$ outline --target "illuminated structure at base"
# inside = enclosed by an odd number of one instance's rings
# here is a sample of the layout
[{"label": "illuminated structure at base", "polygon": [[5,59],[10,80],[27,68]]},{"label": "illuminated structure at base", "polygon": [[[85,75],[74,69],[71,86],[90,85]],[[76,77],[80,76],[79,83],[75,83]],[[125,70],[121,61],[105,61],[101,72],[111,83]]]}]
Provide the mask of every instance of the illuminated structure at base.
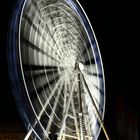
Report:
[{"label": "illuminated structure at base", "polygon": [[9,45],[8,56],[10,76],[13,84],[13,92],[15,96],[20,113],[27,128],[28,132],[24,140],[26,140],[30,137],[42,140],[51,139],[50,136],[55,136],[60,140],[92,140],[97,139],[101,128],[102,127],[107,139],[109,139],[103,124],[102,120],[104,116],[105,106],[105,90],[103,70],[101,59],[97,42],[92,28],[86,15],[78,1],[72,0],[26,0],[18,3],[11,23],[9,38]]}]

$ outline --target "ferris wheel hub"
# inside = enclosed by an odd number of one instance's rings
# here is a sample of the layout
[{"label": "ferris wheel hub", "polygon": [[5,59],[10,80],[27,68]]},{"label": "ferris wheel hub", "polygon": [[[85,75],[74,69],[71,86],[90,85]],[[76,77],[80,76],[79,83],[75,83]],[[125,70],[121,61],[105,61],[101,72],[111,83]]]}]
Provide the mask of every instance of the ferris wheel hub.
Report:
[{"label": "ferris wheel hub", "polygon": [[84,69],[84,67],[83,62],[82,64],[80,61],[79,66],[80,71],[83,71]]}]

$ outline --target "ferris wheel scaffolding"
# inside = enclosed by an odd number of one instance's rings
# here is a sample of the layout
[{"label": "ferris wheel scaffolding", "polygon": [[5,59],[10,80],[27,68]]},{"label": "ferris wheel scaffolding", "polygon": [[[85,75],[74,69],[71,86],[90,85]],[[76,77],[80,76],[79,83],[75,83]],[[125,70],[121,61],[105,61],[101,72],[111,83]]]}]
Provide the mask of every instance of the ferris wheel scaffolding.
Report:
[{"label": "ferris wheel scaffolding", "polygon": [[[85,113],[83,111],[82,99],[83,87],[82,87],[84,83],[84,87],[85,86],[87,90],[91,100],[92,100],[92,104],[95,109],[96,110],[94,110],[99,123],[104,133],[107,140],[111,140],[110,139],[108,135],[107,131],[102,120],[102,118],[95,103],[94,99],[93,99],[90,91],[87,84],[85,79],[82,73],[83,69],[80,68],[81,64],[84,69],[84,65],[80,62],[76,67],[77,71],[76,74],[78,78],[77,77],[77,81],[74,81],[72,87],[70,95],[68,98],[68,100],[67,104],[64,109],[65,110],[63,118],[61,125],[61,128],[58,134],[57,133],[58,139],[59,140],[64,140],[67,138],[65,137],[72,138],[79,140],[91,140],[95,139],[91,136],[86,135],[85,125],[84,119]],[[73,112],[74,116],[70,116],[74,118],[75,122],[77,137],[75,136],[69,135],[65,133],[66,121],[67,117],[71,115],[68,114],[68,112],[70,105],[71,104],[72,104]],[[75,85],[78,81],[79,95],[79,101],[80,106],[78,116],[79,114],[79,120],[80,128],[78,128],[78,122],[77,124],[76,114],[74,106],[73,98],[73,94],[75,86]],[[28,132],[24,140],[28,140],[30,136],[33,131],[33,128],[31,128]],[[43,109],[38,117],[39,119],[43,113]],[[47,100],[45,105],[44,108],[47,106],[49,99]],[[56,84],[55,89],[59,87]],[[35,122],[35,126],[37,123],[38,122]],[[55,107],[56,109],[56,106]]]}]

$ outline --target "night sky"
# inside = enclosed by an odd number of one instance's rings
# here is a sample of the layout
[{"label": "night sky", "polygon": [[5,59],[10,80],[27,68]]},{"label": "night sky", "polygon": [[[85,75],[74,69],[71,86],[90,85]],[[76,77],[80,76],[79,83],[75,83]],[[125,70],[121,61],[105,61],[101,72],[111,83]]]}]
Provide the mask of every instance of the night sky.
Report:
[{"label": "night sky", "polygon": [[[88,16],[94,29],[95,33],[99,46],[101,54],[103,61],[104,70],[105,74],[106,88],[106,101],[105,124],[109,134],[112,140],[122,140],[118,136],[120,133],[117,127],[118,119],[121,114],[126,114],[126,119],[129,118],[129,114],[137,119],[137,124],[140,124],[140,118],[139,99],[138,94],[140,93],[139,90],[138,66],[139,66],[138,59],[136,53],[136,48],[138,48],[138,44],[136,44],[136,33],[137,29],[136,26],[137,20],[136,13],[136,9],[132,3],[123,3],[120,1],[113,1],[91,0],[79,0]],[[7,1],[3,1],[3,4],[1,4],[0,13],[0,127],[5,123],[10,127],[11,123],[19,124],[21,132],[25,132],[25,129],[17,110],[15,101],[11,91],[9,79],[8,74],[6,53],[7,41],[8,25],[14,4],[16,0],[11,0]],[[133,128],[133,118],[125,122],[130,124]],[[125,131],[127,131],[127,123],[124,127]],[[124,139],[129,140],[125,134]],[[102,138],[99,139],[103,140],[103,134],[101,134]]]}]

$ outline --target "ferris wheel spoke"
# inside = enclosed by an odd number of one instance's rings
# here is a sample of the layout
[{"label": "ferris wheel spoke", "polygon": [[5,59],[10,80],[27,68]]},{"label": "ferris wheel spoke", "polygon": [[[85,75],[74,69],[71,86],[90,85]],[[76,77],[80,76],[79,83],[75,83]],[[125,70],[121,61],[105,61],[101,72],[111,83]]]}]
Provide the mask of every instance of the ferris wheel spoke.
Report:
[{"label": "ferris wheel spoke", "polygon": [[63,81],[62,78],[64,77],[60,77],[56,84],[55,85],[48,98],[48,101],[47,99],[43,107],[38,116],[39,120],[40,119],[45,109],[54,95],[55,94],[57,90],[59,85],[60,85],[61,81]]},{"label": "ferris wheel spoke", "polygon": [[[61,63],[59,61],[61,60],[57,60],[54,56],[52,56],[40,48],[38,47],[30,41],[25,39],[21,37],[21,41],[23,44],[24,45],[28,47],[33,49],[34,50],[35,50],[43,55],[48,57],[57,62],[57,63]],[[26,48],[27,50],[28,52],[28,48]],[[24,49],[25,49],[25,48],[24,47]]]},{"label": "ferris wheel spoke", "polygon": [[66,126],[66,122],[65,122],[68,115],[68,112],[70,105],[73,94],[76,82],[74,82],[72,86],[72,89],[71,89],[69,97],[68,102],[66,106],[66,109],[61,123],[61,127],[59,133],[59,134],[60,139],[63,132],[64,131]]},{"label": "ferris wheel spoke", "polygon": [[103,75],[102,74],[98,74],[93,72],[92,73],[88,71],[83,71],[88,75],[98,77],[102,79],[103,79]]},{"label": "ferris wheel spoke", "polygon": [[[54,88],[48,98],[48,99],[42,107],[41,111],[40,111],[38,116],[37,117],[37,121],[38,119],[37,123],[36,121],[34,125],[35,127],[38,122],[39,120],[40,122],[40,120],[42,116],[45,111],[45,110],[49,103],[54,94],[55,94],[58,87],[61,82],[62,78],[61,76],[60,78],[56,84]],[[32,133],[32,128],[29,132],[31,131]],[[49,118],[51,119],[50,116]],[[31,133],[30,132],[30,134],[31,134]]]},{"label": "ferris wheel spoke", "polygon": [[[42,70],[56,70],[59,68],[56,66],[52,66],[38,65],[28,64],[24,64],[23,66],[24,70],[26,70],[30,71],[31,69],[31,71]],[[63,69],[62,67],[61,69]]]},{"label": "ferris wheel spoke", "polygon": [[39,94],[44,90],[48,88],[49,88],[49,86],[55,85],[56,81],[58,81],[59,77],[60,76],[56,76],[55,79],[50,80],[49,83],[47,82],[43,85],[41,85],[38,87],[35,88],[37,89],[32,92],[31,93],[32,96],[31,97],[35,96],[37,91],[38,95]]},{"label": "ferris wheel spoke", "polygon": [[[83,71],[83,75],[85,76],[85,78],[87,80],[88,83],[91,83],[91,86],[94,87],[96,90],[99,91],[100,95],[103,96],[104,92],[101,88],[100,89],[99,86],[93,83],[96,83],[96,82],[93,82],[94,81],[98,78],[98,79],[103,79],[103,75],[101,74],[94,73],[95,72],[92,73],[85,70]],[[88,77],[90,77],[90,79]],[[91,81],[92,81],[92,82]],[[90,84],[89,85],[90,85]]]},{"label": "ferris wheel spoke", "polygon": [[47,69],[43,70],[37,70],[31,71],[27,70],[23,73],[25,73],[25,78],[28,80],[30,80],[31,76],[35,79],[39,77],[46,76],[46,75],[50,75],[54,76],[52,75],[58,73],[58,70],[57,69],[45,70]]},{"label": "ferris wheel spoke", "polygon": [[95,64],[95,59],[93,58],[90,59],[84,62],[84,65],[88,65]]},{"label": "ferris wheel spoke", "polygon": [[[92,94],[92,98],[94,99],[95,103],[99,110],[100,111],[104,110],[103,109],[103,108],[99,102],[99,101],[95,95],[96,94]],[[87,96],[88,94],[88,90],[87,92],[86,87],[84,83],[83,84],[85,93],[86,93]],[[90,100],[90,102],[91,102],[91,101]]]},{"label": "ferris wheel spoke", "polygon": [[[43,44],[47,43],[48,46],[51,46],[51,51],[53,51],[54,52],[56,56],[58,56],[59,59],[56,60],[55,58],[55,60],[59,62],[61,60],[62,61],[61,55],[55,50],[53,48],[49,42],[47,41],[46,40],[46,39],[48,36],[46,32],[45,33],[45,29],[44,29],[39,26],[38,27],[32,22],[30,18],[32,17],[28,17],[26,14],[26,19],[29,24],[34,30],[36,33],[37,31],[37,35],[35,36],[39,35],[39,36],[42,40]],[[27,39],[23,37],[21,37],[21,41],[24,43],[25,43],[26,46],[30,46],[31,48],[36,49],[38,52],[42,52],[41,53],[46,55],[52,58],[53,60],[54,58],[53,56],[53,59],[50,55],[50,53],[49,54],[46,52],[49,52],[48,50],[44,52],[42,49],[39,48],[42,46],[36,47],[39,45],[34,45],[34,43],[33,43]],[[55,43],[57,42],[53,39],[53,42]],[[48,30],[48,31],[50,34],[52,33]],[[30,35],[32,33],[31,31]],[[36,41],[37,40],[33,41],[36,42]],[[47,49],[46,46],[45,49]],[[58,47],[57,47],[58,49],[60,48]],[[41,31],[42,29],[42,33]],[[53,37],[53,35],[51,36]]]},{"label": "ferris wheel spoke", "polygon": [[[20,40],[22,44],[22,45],[27,47],[27,50],[29,48],[33,48],[31,49],[38,51],[36,52],[40,52],[44,55],[49,55],[45,52],[43,52],[45,51],[40,48],[35,44],[29,40],[21,36],[20,39]],[[25,48],[24,47],[24,49],[25,49]]]},{"label": "ferris wheel spoke", "polygon": [[[50,116],[52,119],[53,121],[54,117],[54,112],[56,112],[56,109],[58,105],[58,102],[60,97],[61,91],[62,93],[63,84],[64,80],[60,85],[57,95],[54,102],[55,102],[53,106],[52,111],[50,115]],[[52,122],[50,119],[49,122],[48,122],[46,130],[49,131],[50,131],[50,129]],[[54,131],[56,131],[55,129]]]},{"label": "ferris wheel spoke", "polygon": [[[32,20],[32,17],[31,17],[26,14],[24,14],[23,17],[23,19],[22,19],[25,24],[24,26],[28,26],[27,25],[28,22],[29,26],[31,26],[36,33],[37,31],[37,33],[41,38],[42,36],[43,42],[44,40],[44,43],[46,38],[44,34],[43,36],[41,30],[43,30],[43,28],[41,28],[41,27],[36,25]],[[41,21],[41,20],[40,19],[40,21]],[[23,29],[22,28],[22,30],[23,30]],[[24,34],[24,36],[25,36],[25,35]],[[23,36],[23,38],[24,38],[24,37]]]}]

